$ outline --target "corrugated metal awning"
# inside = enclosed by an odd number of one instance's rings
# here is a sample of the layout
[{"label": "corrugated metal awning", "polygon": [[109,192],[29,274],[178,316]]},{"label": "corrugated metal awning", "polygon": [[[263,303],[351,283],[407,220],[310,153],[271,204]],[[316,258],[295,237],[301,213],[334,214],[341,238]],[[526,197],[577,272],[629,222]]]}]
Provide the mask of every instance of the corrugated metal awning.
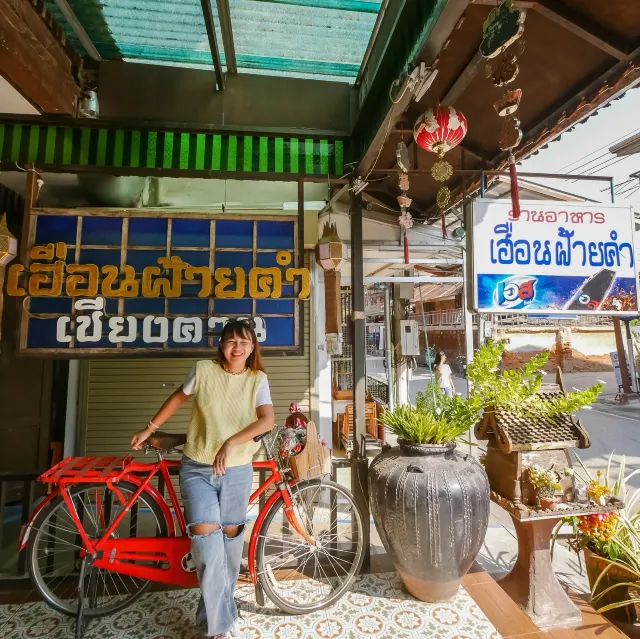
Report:
[{"label": "corrugated metal awning", "polygon": [[[229,0],[229,8],[238,71],[344,81],[355,81],[381,5],[381,0]],[[103,59],[163,63],[179,66],[194,65],[212,66],[212,58],[200,0],[68,0],[69,5]],[[88,53],[60,11],[55,0],[44,0],[55,19],[62,26],[69,41],[80,54]],[[226,64],[222,44],[223,40],[216,2],[211,2],[213,18],[222,64]]]}]

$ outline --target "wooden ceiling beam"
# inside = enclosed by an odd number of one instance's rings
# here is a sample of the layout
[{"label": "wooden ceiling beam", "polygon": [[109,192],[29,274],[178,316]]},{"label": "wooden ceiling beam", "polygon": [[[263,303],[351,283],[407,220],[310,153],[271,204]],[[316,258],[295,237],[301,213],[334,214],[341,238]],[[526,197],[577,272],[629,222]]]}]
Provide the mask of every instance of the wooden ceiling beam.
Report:
[{"label": "wooden ceiling beam", "polygon": [[58,8],[64,17],[74,33],[83,46],[90,57],[97,62],[101,62],[102,58],[92,41],[69,4],[67,0],[54,0]]},{"label": "wooden ceiling beam", "polygon": [[482,67],[484,63],[484,58],[480,52],[476,52],[460,74],[456,79],[447,92],[442,100],[442,104],[446,106],[454,105],[466,90]]},{"label": "wooden ceiling beam", "polygon": [[211,0],[201,0],[201,6],[204,20],[214,68],[216,80],[217,89],[221,91],[224,89],[224,77],[218,44],[217,43]]},{"label": "wooden ceiling beam", "polygon": [[572,10],[557,0],[540,0],[533,4],[532,9],[542,16],[567,30],[578,37],[618,60],[624,60],[628,54],[623,43],[615,42],[616,38],[613,34],[606,33],[602,27],[596,23],[589,20],[578,12]]},{"label": "wooden ceiling beam", "polygon": [[55,115],[75,115],[77,98],[81,91],[74,80],[73,64],[63,45],[53,34],[32,3],[27,0],[0,0],[0,74],[30,102],[43,113]]}]

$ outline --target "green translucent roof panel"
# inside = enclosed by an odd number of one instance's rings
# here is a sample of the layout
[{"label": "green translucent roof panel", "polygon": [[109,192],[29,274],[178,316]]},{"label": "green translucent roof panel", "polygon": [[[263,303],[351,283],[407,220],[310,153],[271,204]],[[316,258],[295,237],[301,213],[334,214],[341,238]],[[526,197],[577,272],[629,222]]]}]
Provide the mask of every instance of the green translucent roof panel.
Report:
[{"label": "green translucent roof panel", "polygon": [[[257,73],[319,78],[352,82],[356,77],[380,8],[380,0],[230,0],[230,10],[238,70]],[[69,0],[70,5],[102,57],[109,60],[122,59],[143,62],[160,62],[178,65],[185,64],[212,65],[200,0]],[[57,8],[54,0],[45,0],[55,18],[63,28],[74,47],[82,54],[86,52]],[[218,44],[224,65],[225,60],[217,14],[216,3],[212,1]]]}]

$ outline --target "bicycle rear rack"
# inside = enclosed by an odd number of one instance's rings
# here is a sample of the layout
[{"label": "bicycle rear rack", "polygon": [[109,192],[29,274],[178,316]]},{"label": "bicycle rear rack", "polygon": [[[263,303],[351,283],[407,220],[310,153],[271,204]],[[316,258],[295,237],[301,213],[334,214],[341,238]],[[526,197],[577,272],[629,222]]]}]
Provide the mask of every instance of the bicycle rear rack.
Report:
[{"label": "bicycle rear rack", "polygon": [[56,484],[63,480],[69,483],[96,482],[105,482],[119,479],[124,473],[126,468],[134,459],[130,456],[121,457],[109,456],[95,457],[86,456],[82,457],[67,457],[41,475],[38,479],[42,482]]}]

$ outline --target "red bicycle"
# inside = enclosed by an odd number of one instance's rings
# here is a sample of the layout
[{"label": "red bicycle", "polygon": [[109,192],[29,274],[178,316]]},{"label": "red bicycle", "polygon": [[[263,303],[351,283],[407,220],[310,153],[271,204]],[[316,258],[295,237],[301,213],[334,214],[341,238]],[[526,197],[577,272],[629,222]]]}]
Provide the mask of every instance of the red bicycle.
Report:
[{"label": "red bicycle", "polygon": [[[157,432],[145,442],[147,450],[157,452],[157,463],[140,463],[128,457],[73,457],[65,459],[42,475],[39,479],[56,487],[37,507],[21,533],[20,550],[26,549],[31,580],[45,601],[58,611],[77,617],[76,637],[82,637],[86,623],[93,618],[121,611],[155,582],[184,587],[198,586],[185,520],[169,471],[181,462],[164,458],[185,443],[186,436]],[[319,610],[334,603],[346,592],[360,570],[363,558],[363,518],[350,492],[341,485],[322,478],[300,481],[285,478],[287,471],[271,453],[278,435],[273,433],[261,437],[267,460],[254,462],[253,467],[269,475],[249,498],[252,505],[263,495],[264,503],[252,525],[248,551],[248,566],[259,606],[264,604],[264,594],[286,614],[300,614]],[[161,477],[169,496],[169,505],[152,480]]]}]

